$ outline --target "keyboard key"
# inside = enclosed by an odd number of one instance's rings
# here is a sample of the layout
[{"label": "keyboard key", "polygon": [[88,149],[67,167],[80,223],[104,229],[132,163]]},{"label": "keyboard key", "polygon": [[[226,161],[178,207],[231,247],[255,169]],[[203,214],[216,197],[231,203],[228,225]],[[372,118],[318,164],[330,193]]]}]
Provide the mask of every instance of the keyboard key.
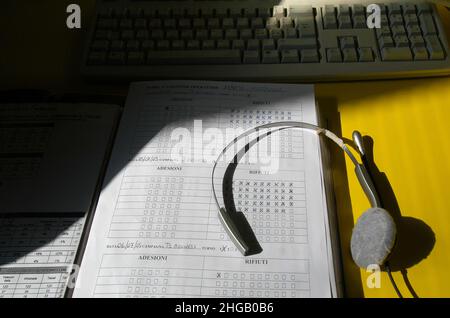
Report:
[{"label": "keyboard key", "polygon": [[135,35],[135,32],[132,30],[125,30],[121,32],[121,38],[124,40],[129,40],[134,39]]},{"label": "keyboard key", "polygon": [[236,29],[230,29],[225,31],[225,39],[232,40],[238,39],[239,35],[238,37],[238,30]]},{"label": "keyboard key", "polygon": [[194,34],[193,30],[181,30],[180,33],[180,38],[184,40],[189,40],[194,39]]},{"label": "keyboard key", "polygon": [[283,28],[290,28],[294,27],[294,20],[290,17],[284,17],[280,19],[280,27]]},{"label": "keyboard key", "polygon": [[274,17],[271,17],[266,20],[266,28],[270,30],[271,29],[279,28],[279,24],[278,19]]},{"label": "keyboard key", "polygon": [[319,61],[319,55],[317,50],[315,49],[303,49],[305,50],[301,50],[301,63],[318,63]]},{"label": "keyboard key", "polygon": [[265,50],[275,50],[275,41],[271,39],[267,39],[262,41],[262,49]]},{"label": "keyboard key", "polygon": [[280,18],[285,17],[285,11],[283,6],[281,6],[277,5],[273,7],[273,16],[277,18]]},{"label": "keyboard key", "polygon": [[356,42],[354,38],[355,37],[343,37],[341,38],[340,39],[340,44],[341,48],[355,48],[356,46]]},{"label": "keyboard key", "polygon": [[284,34],[285,38],[294,39],[298,37],[297,30],[294,28],[287,28],[284,30]]},{"label": "keyboard key", "polygon": [[196,31],[195,38],[199,40],[204,40],[208,39],[209,35],[209,34],[208,30],[204,29],[199,29]]},{"label": "keyboard key", "polygon": [[338,18],[340,19],[344,17],[349,17],[350,19],[350,7],[347,5],[339,5],[338,8]]},{"label": "keyboard key", "polygon": [[282,38],[283,37],[283,33],[281,29],[271,29],[273,30],[269,30],[269,34],[271,39],[277,40]]},{"label": "keyboard key", "polygon": [[238,18],[236,22],[236,26],[238,29],[242,29],[250,27],[249,26],[249,22],[248,18]]},{"label": "keyboard key", "polygon": [[389,15],[396,14],[401,14],[401,6],[397,3],[392,3],[388,5],[388,9]]},{"label": "keyboard key", "polygon": [[313,16],[313,9],[311,5],[294,5],[296,6],[291,6],[288,8],[287,15],[290,17],[304,17]]},{"label": "keyboard key", "polygon": [[411,50],[407,47],[386,47],[381,50],[381,53],[383,60],[388,61],[407,61],[412,60],[412,55]]},{"label": "keyboard key", "polygon": [[419,15],[425,13],[431,13],[432,11],[431,7],[429,3],[420,3],[418,4],[417,5],[417,10]]},{"label": "keyboard key", "polygon": [[428,60],[428,51],[424,48],[426,47],[415,47],[413,48],[414,60]]},{"label": "keyboard key", "polygon": [[251,51],[244,51],[243,54],[243,63],[246,64],[259,64],[260,62],[260,55],[259,51],[255,50]]},{"label": "keyboard key", "polygon": [[420,18],[420,24],[424,35],[433,35],[437,34],[437,33],[432,16],[428,13],[423,13],[425,14],[420,15],[419,20]]},{"label": "keyboard key", "polygon": [[212,29],[210,33],[210,37],[211,39],[220,40],[218,39],[223,39],[223,34],[224,34],[222,29]]},{"label": "keyboard key", "polygon": [[108,63],[114,65],[121,65],[125,64],[125,61],[126,57],[125,52],[110,52],[108,55]]},{"label": "keyboard key", "polygon": [[171,48],[174,50],[183,50],[185,47],[185,41],[181,40],[175,40],[171,42]]},{"label": "keyboard key", "polygon": [[148,18],[152,18],[156,17],[156,9],[152,8],[145,8],[144,11],[144,17]]},{"label": "keyboard key", "polygon": [[262,63],[267,64],[276,64],[280,63],[279,59],[279,55],[278,51],[274,50],[266,50],[264,51],[263,52],[262,59]]},{"label": "keyboard key", "polygon": [[156,41],[156,48],[159,50],[166,50],[170,49],[170,41],[166,40],[160,40]]},{"label": "keyboard key", "polygon": [[416,13],[416,9],[414,4],[409,4],[407,3],[402,5],[402,9],[404,13],[404,14],[408,15],[406,14],[414,14]]},{"label": "keyboard key", "polygon": [[352,28],[352,24],[350,16],[343,16],[339,18],[339,28],[342,29],[350,29]]},{"label": "keyboard key", "polygon": [[179,19],[183,17],[184,17],[185,13],[185,9],[183,8],[177,7],[172,9],[172,16],[175,18]]},{"label": "keyboard key", "polygon": [[144,40],[149,38],[150,36],[150,32],[147,30],[141,30],[137,31],[136,35],[136,39],[140,40]]},{"label": "keyboard key", "polygon": [[336,17],[332,16],[324,16],[323,18],[324,24],[324,28],[327,29],[337,29],[337,22]]},{"label": "keyboard key", "polygon": [[409,47],[409,42],[407,37],[403,35],[399,36],[395,36],[394,38],[396,47]]},{"label": "keyboard key", "polygon": [[390,23],[391,26],[402,25],[403,25],[403,19],[401,15],[399,14],[392,14],[389,19]]},{"label": "keyboard key", "polygon": [[125,44],[125,42],[121,40],[115,40],[111,42],[110,49],[112,51],[120,51],[124,50]]},{"label": "keyboard key", "polygon": [[264,22],[262,18],[252,18],[251,23],[251,27],[255,29],[260,28],[264,28]]},{"label": "keyboard key", "polygon": [[133,27],[133,21],[130,19],[124,19],[120,20],[119,28],[122,29],[132,29]]},{"label": "keyboard key", "polygon": [[373,52],[371,48],[359,48],[359,61],[362,62],[372,62],[374,61]]},{"label": "keyboard key", "polygon": [[165,65],[178,65],[207,64],[211,65],[216,64],[218,65],[223,64],[241,64],[241,55],[239,50],[229,50],[200,50],[178,51],[154,51],[148,53],[147,62],[148,64]]},{"label": "keyboard key", "polygon": [[194,19],[193,20],[193,28],[197,29],[201,29],[206,27],[206,21],[204,19],[200,18],[196,18]]},{"label": "keyboard key", "polygon": [[232,43],[232,48],[235,49],[244,50],[245,48],[245,41],[243,40],[233,40]]},{"label": "keyboard key", "polygon": [[299,63],[299,59],[298,52],[297,50],[285,50],[281,52],[281,63]]},{"label": "keyboard key", "polygon": [[158,15],[162,18],[167,18],[171,17],[171,8],[165,8],[163,7],[158,9]]},{"label": "keyboard key", "polygon": [[186,10],[186,16],[189,18],[196,18],[200,17],[200,10],[197,8],[193,8],[191,7]]},{"label": "keyboard key", "polygon": [[179,37],[179,31],[177,30],[170,30],[166,31],[166,39],[173,40],[178,39]]},{"label": "keyboard key", "polygon": [[258,8],[258,17],[260,17],[264,19],[265,19],[271,16],[270,8],[266,8],[268,7],[264,8]]},{"label": "keyboard key", "polygon": [[183,18],[185,19],[181,19],[178,21],[178,25],[180,29],[190,29],[191,27],[191,20],[189,19],[187,19]]},{"label": "keyboard key", "polygon": [[97,28],[101,30],[102,29],[115,29],[118,27],[119,23],[120,22],[116,19],[99,19],[97,24]]},{"label": "keyboard key", "polygon": [[151,50],[155,49],[154,48],[154,41],[152,40],[144,40],[142,43],[142,49],[146,51]]},{"label": "keyboard key", "polygon": [[396,25],[398,26],[393,26],[391,29],[393,36],[402,36],[406,35],[406,31],[403,25]]},{"label": "keyboard key", "polygon": [[410,36],[420,35],[422,34],[421,31],[420,27],[417,25],[407,26],[408,32],[408,36],[409,36],[412,37]]},{"label": "keyboard key", "polygon": [[393,47],[394,45],[394,44],[393,40],[391,36],[384,36],[380,38],[380,47],[382,48],[389,47]]},{"label": "keyboard key", "polygon": [[129,52],[127,58],[127,64],[133,65],[137,65],[144,64],[145,60],[145,56],[144,52]]},{"label": "keyboard key", "polygon": [[253,38],[253,34],[252,29],[244,29],[240,31],[240,38],[244,40],[252,39]]},{"label": "keyboard key", "polygon": [[150,19],[149,22],[149,28],[150,30],[157,29],[162,27],[162,21],[161,19],[153,18],[155,19]]},{"label": "keyboard key", "polygon": [[232,18],[224,18],[222,21],[222,27],[225,29],[233,29],[235,26],[234,19]]},{"label": "keyboard key", "polygon": [[376,30],[377,36],[379,39],[385,36],[390,36],[391,34],[391,29],[387,26],[382,26],[381,28],[377,28]]},{"label": "keyboard key", "polygon": [[209,50],[214,49],[215,47],[215,41],[213,40],[206,40],[202,41],[202,49]]},{"label": "keyboard key", "polygon": [[140,47],[140,42],[136,40],[130,40],[128,41],[127,41],[126,45],[126,49],[129,51],[138,51]]},{"label": "keyboard key", "polygon": [[238,18],[242,16],[242,9],[240,8],[236,8],[234,7],[229,9],[229,13],[230,17],[234,18]]},{"label": "keyboard key", "polygon": [[111,40],[112,31],[108,30],[97,30],[94,35],[94,38],[98,40]]},{"label": "keyboard key", "polygon": [[218,40],[217,43],[217,49],[229,49],[230,47],[230,41],[228,40]]},{"label": "keyboard key", "polygon": [[365,16],[355,16],[353,19],[353,24],[354,28],[359,29],[366,28],[367,24]]},{"label": "keyboard key", "polygon": [[156,29],[151,32],[151,38],[154,40],[159,40],[164,38],[164,31],[160,29]]},{"label": "keyboard key", "polygon": [[310,49],[317,48],[317,42],[315,38],[303,38],[301,39],[282,39],[278,40],[278,49],[281,50],[286,50],[295,49],[299,50],[304,49]]},{"label": "keyboard key", "polygon": [[106,52],[91,52],[88,57],[88,64],[91,65],[101,65],[106,64]]},{"label": "keyboard key", "polygon": [[335,17],[336,15],[336,9],[334,5],[325,5],[323,9],[323,15],[326,16],[330,16]]},{"label": "keyboard key", "polygon": [[425,46],[425,42],[422,36],[420,35],[413,35],[415,36],[411,36],[409,39],[413,48],[416,47],[423,47]]},{"label": "keyboard key", "polygon": [[404,16],[405,24],[407,26],[418,25],[418,19],[416,15],[414,14],[408,14]]},{"label": "keyboard key", "polygon": [[301,37],[316,37],[316,32],[315,23],[313,19],[308,19],[296,18],[295,23],[297,29],[298,29],[300,38]]},{"label": "keyboard key", "polygon": [[268,31],[265,29],[255,29],[254,34],[256,39],[267,39],[268,35]]},{"label": "keyboard key", "polygon": [[363,16],[365,19],[365,9],[363,5],[359,4],[353,4],[352,8],[352,12],[354,17],[359,16]]},{"label": "keyboard key", "polygon": [[425,36],[426,45],[428,50],[430,59],[435,60],[445,59],[444,58],[444,52],[442,48],[441,44],[437,36],[435,35],[427,36]]},{"label": "keyboard key", "polygon": [[356,62],[358,61],[356,49],[354,48],[346,48],[342,50],[343,56],[343,61],[346,62]]},{"label": "keyboard key", "polygon": [[112,8],[101,8],[98,14],[99,17],[104,18],[112,18],[114,14],[114,9]]},{"label": "keyboard key", "polygon": [[143,18],[140,18],[135,20],[134,27],[137,29],[146,29],[147,27],[147,20]]},{"label": "keyboard key", "polygon": [[188,40],[186,44],[186,48],[189,49],[199,49],[200,47],[200,41],[198,40]]},{"label": "keyboard key", "polygon": [[108,51],[109,45],[109,41],[107,40],[97,40],[92,43],[91,48],[92,51]]},{"label": "keyboard key", "polygon": [[206,7],[201,9],[201,16],[205,18],[212,18],[214,14],[214,12],[213,8],[210,8]]},{"label": "keyboard key", "polygon": [[245,8],[243,9],[244,15],[245,16],[251,18],[256,17],[257,14],[256,9],[257,8]]},{"label": "keyboard key", "polygon": [[260,48],[260,41],[258,40],[252,39],[247,41],[247,50],[259,50]]},{"label": "keyboard key", "polygon": [[328,48],[327,51],[327,61],[331,63],[338,63],[342,62],[342,57],[341,52],[339,48]]}]

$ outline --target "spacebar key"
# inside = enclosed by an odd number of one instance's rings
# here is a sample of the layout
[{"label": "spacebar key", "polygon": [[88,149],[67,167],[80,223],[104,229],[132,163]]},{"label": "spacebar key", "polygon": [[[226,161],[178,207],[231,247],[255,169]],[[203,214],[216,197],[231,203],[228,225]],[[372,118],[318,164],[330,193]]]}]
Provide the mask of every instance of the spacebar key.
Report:
[{"label": "spacebar key", "polygon": [[148,53],[147,62],[148,64],[165,65],[181,65],[204,64],[241,64],[241,55],[240,50],[187,50],[185,51],[152,51]]}]

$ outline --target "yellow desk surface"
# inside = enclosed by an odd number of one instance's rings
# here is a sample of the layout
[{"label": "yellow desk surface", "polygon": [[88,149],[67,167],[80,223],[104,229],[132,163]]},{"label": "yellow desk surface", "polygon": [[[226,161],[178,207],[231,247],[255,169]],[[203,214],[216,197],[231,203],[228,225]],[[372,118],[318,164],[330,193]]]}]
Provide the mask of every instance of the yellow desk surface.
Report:
[{"label": "yellow desk surface", "polygon": [[[419,297],[450,297],[450,291],[450,77],[444,78],[321,84],[316,85],[316,94],[323,111],[337,112],[332,126],[345,137],[351,138],[352,131],[356,129],[373,139],[374,160],[380,173],[376,179],[382,186],[382,197],[401,219],[405,235],[398,243],[402,250],[399,262],[407,267],[408,283]],[[65,7],[73,1],[42,1],[4,0],[0,5],[0,37],[2,41],[0,55],[0,89],[27,88],[49,89],[58,92],[104,93],[125,94],[127,89],[123,85],[89,84],[82,81],[78,73],[78,69],[82,45],[82,32],[65,28]],[[368,288],[366,283],[367,273],[358,269],[352,262],[349,252],[349,243],[352,227],[359,215],[369,206],[357,181],[350,163],[346,161],[347,173],[343,168],[342,156],[338,156],[333,162],[335,187],[343,260],[346,295],[352,297],[396,297],[395,293],[389,282],[386,274],[381,274],[381,288]],[[78,2],[82,9],[82,23],[88,21],[93,13],[94,1],[84,0]],[[402,292],[407,296],[411,295],[401,273],[395,271],[394,276]],[[446,22],[446,29],[450,30],[450,14],[441,10]]]}]

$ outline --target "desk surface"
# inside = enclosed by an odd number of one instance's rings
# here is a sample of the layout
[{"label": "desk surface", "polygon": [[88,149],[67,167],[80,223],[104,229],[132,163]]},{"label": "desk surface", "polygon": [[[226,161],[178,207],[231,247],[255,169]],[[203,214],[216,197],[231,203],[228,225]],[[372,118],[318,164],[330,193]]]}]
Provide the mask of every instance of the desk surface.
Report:
[{"label": "desk surface", "polygon": [[[394,276],[403,294],[409,297],[411,288],[419,297],[450,297],[450,229],[450,205],[448,185],[450,178],[450,127],[447,122],[450,117],[450,77],[443,78],[408,80],[318,84],[315,88],[322,111],[333,114],[330,126],[350,139],[353,129],[373,138],[373,153],[377,171],[376,182],[382,189],[382,196],[386,203],[400,218],[402,234],[397,244],[401,251],[396,262],[407,267],[407,273],[395,272]],[[13,89],[20,88],[47,89],[57,92],[101,93],[122,95],[127,92],[124,85],[90,84],[83,82],[79,74],[79,63],[82,47],[83,32],[65,28],[65,8],[72,1],[23,1],[7,0],[2,2],[0,13],[0,37],[3,43],[0,58],[0,89]],[[348,173],[336,167],[344,163],[342,157],[338,155],[333,163],[333,169],[340,230],[346,290],[347,296],[386,297],[396,297],[385,273],[381,275],[381,288],[368,288],[366,282],[369,274],[360,270],[353,264],[349,252],[349,243],[352,227],[359,215],[369,206],[353,173],[351,163],[345,162]],[[93,13],[94,1],[79,0],[82,11],[82,26],[86,27]],[[446,29],[450,30],[450,13],[442,11],[446,24]]]}]

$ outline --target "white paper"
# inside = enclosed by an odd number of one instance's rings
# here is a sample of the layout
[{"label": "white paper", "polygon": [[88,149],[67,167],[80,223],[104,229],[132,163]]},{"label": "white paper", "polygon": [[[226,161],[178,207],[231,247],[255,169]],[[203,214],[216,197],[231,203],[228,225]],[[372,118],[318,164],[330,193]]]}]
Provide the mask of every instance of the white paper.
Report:
[{"label": "white paper", "polygon": [[45,217],[15,217],[0,218],[0,298],[60,298],[64,296],[80,241],[85,219],[84,215],[73,216]]},{"label": "white paper", "polygon": [[[317,124],[313,85],[250,84],[219,82],[168,81],[135,83],[131,86],[102,192],[99,201],[74,293],[78,297],[331,297],[333,287],[329,240],[326,230],[327,210],[323,187],[322,168],[318,136],[306,132],[293,129],[274,133],[279,135],[279,143],[274,152],[279,160],[277,171],[266,175],[260,163],[252,164],[249,155],[243,159],[234,175],[233,188],[236,206],[245,214],[263,249],[262,253],[244,258],[226,235],[220,223],[211,188],[211,163],[208,146],[215,145],[219,152],[235,135],[226,136],[226,128],[248,128],[274,121],[304,121]],[[183,128],[193,136],[191,161],[180,163],[172,161],[172,152],[179,139],[171,139],[175,128]],[[221,182],[226,162],[220,164],[216,174],[215,183],[221,198]],[[207,128],[219,128],[225,138],[209,139],[216,131]]]},{"label": "white paper", "polygon": [[63,297],[82,234],[86,215],[91,207],[94,194],[97,188],[101,170],[118,112],[117,105],[38,103],[23,103],[21,104],[2,104],[0,108],[0,298],[19,297],[44,297],[48,298]]}]

